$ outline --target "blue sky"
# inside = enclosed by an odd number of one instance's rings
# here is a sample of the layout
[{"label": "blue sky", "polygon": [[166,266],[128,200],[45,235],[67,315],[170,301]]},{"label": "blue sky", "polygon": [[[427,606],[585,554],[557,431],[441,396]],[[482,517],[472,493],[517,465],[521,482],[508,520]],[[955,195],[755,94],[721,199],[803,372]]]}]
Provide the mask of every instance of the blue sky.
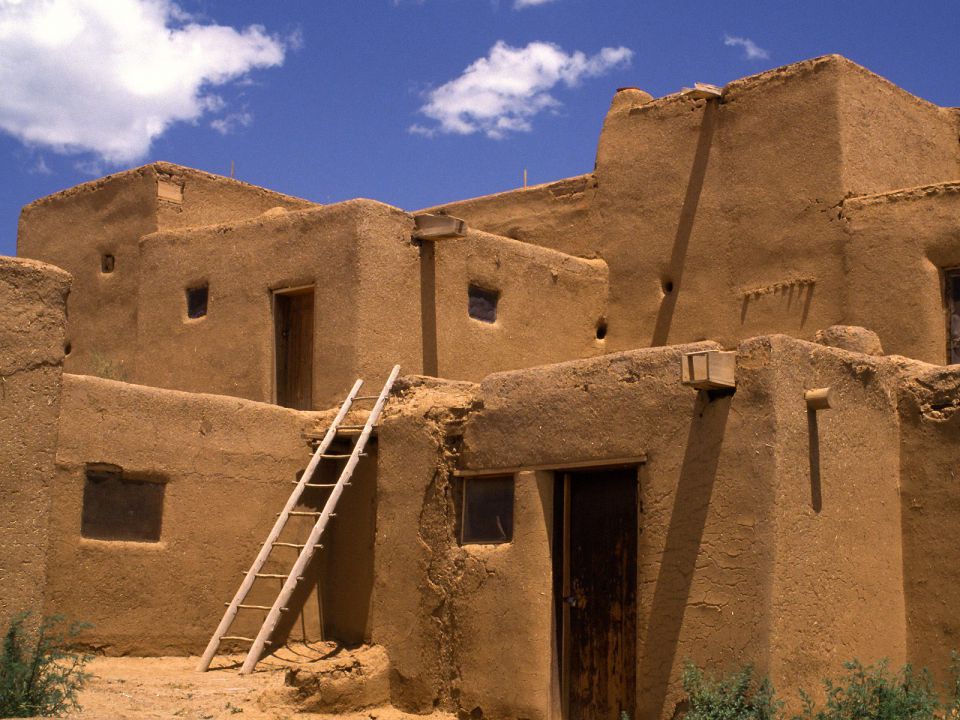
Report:
[{"label": "blue sky", "polygon": [[227,175],[234,160],[237,178],[322,203],[367,196],[411,210],[446,201],[501,191],[520,185],[525,167],[533,184],[591,171],[600,127],[615,88],[632,84],[660,97],[696,81],[719,83],[825,53],[841,53],[937,105],[960,106],[960,8],[959,0],[788,2],[597,0],[291,0],[264,2],[231,0],[27,0],[0,0],[0,254],[14,254],[19,208],[34,199],[103,174],[161,159]]}]

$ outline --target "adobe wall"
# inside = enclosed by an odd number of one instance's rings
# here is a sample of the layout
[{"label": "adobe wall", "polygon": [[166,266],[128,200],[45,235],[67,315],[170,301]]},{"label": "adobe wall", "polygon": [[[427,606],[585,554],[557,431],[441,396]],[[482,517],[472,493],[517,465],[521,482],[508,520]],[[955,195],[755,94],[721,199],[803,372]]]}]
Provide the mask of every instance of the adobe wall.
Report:
[{"label": "adobe wall", "polygon": [[[268,402],[274,399],[274,325],[271,290],[315,285],[313,386],[314,408],[337,404],[359,375],[374,385],[383,381],[394,363],[401,363],[407,372],[420,371],[419,250],[411,243],[412,219],[400,211],[372,201],[356,200],[316,209],[266,216],[232,224],[157,233],[144,239],[141,245],[144,273],[141,285],[136,380],[142,384],[199,392],[211,392]],[[205,283],[210,287],[207,316],[191,320],[186,313],[185,289]]]},{"label": "adobe wall", "polygon": [[[904,577],[909,560],[903,554],[900,506],[900,459],[896,361],[775,336],[747,341],[740,346],[738,358],[739,381],[749,382],[748,368],[759,362],[771,366],[769,419],[777,424],[776,457],[772,504],[773,551],[776,559],[767,613],[770,619],[770,676],[781,694],[799,711],[797,689],[820,693],[823,677],[839,675],[842,662],[855,658],[867,663],[886,657],[894,668],[909,660],[906,643]],[[833,409],[809,413],[802,395],[806,389],[831,387],[836,397]],[[758,445],[753,452],[768,451]]]},{"label": "adobe wall", "polygon": [[913,95],[883,78],[854,63],[847,62],[839,79],[840,125],[842,152],[843,188],[848,195],[862,195],[951,180],[960,179],[960,117],[954,108],[941,108]]},{"label": "adobe wall", "polygon": [[[817,328],[857,320],[847,316],[851,295],[844,269],[845,224],[839,214],[840,202],[851,193],[888,191],[909,184],[951,179],[960,175],[956,114],[916,99],[842,57],[825,56],[729,83],[721,101],[693,100],[680,94],[657,99],[633,88],[616,94],[601,132],[594,174],[531,189],[444,205],[443,210],[468,221],[474,227],[581,256],[603,258],[612,268],[608,349],[617,350],[714,338],[729,348],[746,338],[775,331],[810,339]],[[912,152],[902,161],[880,148],[899,144],[903,140]]]},{"label": "adobe wall", "polygon": [[180,202],[165,200],[162,195],[157,202],[157,230],[170,229],[224,223],[252,218],[272,209],[301,210],[319,206],[315,203],[227,177],[165,162],[156,162],[150,166],[158,180],[180,186],[182,194]]},{"label": "adobe wall", "polygon": [[[582,260],[556,251],[472,230],[467,238],[438,241],[435,246],[438,365],[436,376],[476,381],[493,372],[527,367],[600,354],[605,351],[604,335],[607,310],[608,270],[603,260]],[[499,292],[496,323],[488,323],[467,317],[469,284]]]},{"label": "adobe wall", "polygon": [[850,287],[850,321],[873,329],[880,336],[885,351],[936,364],[947,363],[947,330],[942,270],[960,267],[960,232],[956,221],[960,211],[960,183],[950,182],[923,187],[909,188],[894,192],[845,200],[842,211],[849,228],[849,242],[845,253]]},{"label": "adobe wall", "polygon": [[[17,250],[19,256],[39,259],[66,269],[75,280],[69,303],[67,338],[72,349],[65,362],[66,371],[106,375],[119,379],[132,377],[136,331],[136,301],[139,279],[138,238],[156,229],[156,180],[150,166],[99,179],[36,201],[23,208],[19,220]],[[113,273],[101,273],[101,257],[105,253],[116,258]]]},{"label": "adobe wall", "polygon": [[43,589],[47,575],[47,549],[51,483],[57,439],[57,419],[60,411],[65,312],[71,277],[60,269],[35,261],[0,257],[0,433],[0,534],[3,538],[0,567],[0,627],[5,629],[12,616],[28,611],[38,618],[43,613]]},{"label": "adobe wall", "polygon": [[[80,639],[107,654],[172,655],[201,653],[229,602],[288,496],[297,472],[305,467],[311,455],[301,433],[314,425],[317,415],[231,398],[155,389],[86,376],[65,375],[53,490],[56,500],[49,517],[50,535],[45,610],[94,624]],[[81,516],[87,463],[106,463],[122,467],[125,477],[165,483],[160,542],[138,542],[91,539],[81,536]],[[262,615],[246,610],[231,630],[238,635],[256,634]],[[307,636],[316,639],[320,636],[317,604],[314,598],[303,608]],[[273,601],[277,587],[255,588],[249,602]],[[290,525],[283,540],[300,543],[310,528]],[[265,572],[282,572],[280,560],[272,560]]]},{"label": "adobe wall", "polygon": [[[468,712],[479,706],[485,717],[548,717],[555,705],[551,608],[553,472],[540,470],[516,474],[514,541],[500,546],[459,546],[455,534],[452,466],[492,472],[501,468],[601,463],[647,455],[640,468],[641,530],[638,558],[638,718],[670,717],[680,696],[679,673],[686,659],[718,669],[753,661],[788,693],[799,687],[818,692],[822,676],[837,672],[844,659],[906,659],[900,522],[895,374],[883,360],[776,336],[751,340],[739,348],[737,393],[712,397],[679,384],[679,360],[682,352],[717,346],[704,344],[635,351],[490,376],[479,386],[431,382],[407,388],[384,422],[381,437],[373,640],[385,646],[394,669],[393,701],[420,712],[436,706]],[[818,501],[814,500],[809,421],[802,391],[823,385],[834,386],[840,398],[837,408],[820,414],[817,429]]]},{"label": "adobe wall", "polygon": [[[86,183],[38,200],[22,208],[18,233],[18,255],[50,262],[69,271],[74,278],[67,335],[72,349],[66,361],[67,371],[130,380],[136,376],[135,357],[137,318],[137,292],[140,279],[138,240],[159,228],[220,222],[255,216],[273,207],[292,208],[310,207],[311,203],[243,183],[166,163],[155,163]],[[161,198],[158,181],[181,188],[180,203]],[[113,272],[101,273],[101,255],[113,255],[115,262]]]},{"label": "adobe wall", "polygon": [[960,529],[956,520],[960,507],[958,468],[960,463],[960,367],[932,367],[918,363],[904,364],[899,395],[901,431],[901,506],[903,521],[904,582],[907,624],[907,657],[916,667],[929,667],[941,682],[952,682],[950,651],[959,647],[960,615],[956,600],[960,595],[960,567],[957,562],[957,548],[960,544]]}]

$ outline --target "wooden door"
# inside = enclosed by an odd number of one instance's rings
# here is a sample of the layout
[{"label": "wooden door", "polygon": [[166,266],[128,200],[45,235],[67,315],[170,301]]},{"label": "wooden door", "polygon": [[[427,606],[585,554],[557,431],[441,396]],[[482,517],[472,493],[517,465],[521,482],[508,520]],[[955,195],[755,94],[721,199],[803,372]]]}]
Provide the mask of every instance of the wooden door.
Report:
[{"label": "wooden door", "polygon": [[638,483],[636,467],[565,473],[563,484],[563,562],[562,595],[560,599],[562,659],[561,678],[565,720],[618,720],[634,718],[636,703],[636,597],[638,510]]},{"label": "wooden door", "polygon": [[312,393],[313,367],[314,292],[312,288],[274,293],[276,391],[276,402],[280,405],[302,410],[313,410]]}]

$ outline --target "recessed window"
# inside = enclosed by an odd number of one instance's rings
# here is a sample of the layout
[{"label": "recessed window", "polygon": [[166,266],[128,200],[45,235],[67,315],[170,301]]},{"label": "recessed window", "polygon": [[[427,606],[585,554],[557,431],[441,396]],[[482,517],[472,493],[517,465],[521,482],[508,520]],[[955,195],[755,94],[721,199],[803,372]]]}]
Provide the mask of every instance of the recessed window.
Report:
[{"label": "recessed window", "polygon": [[461,544],[493,544],[511,542],[513,533],[514,489],[514,477],[508,476],[464,478],[462,489]]},{"label": "recessed window", "polygon": [[156,542],[160,541],[165,483],[159,478],[127,477],[119,466],[98,463],[87,465],[83,497],[81,524],[81,536],[88,538],[106,540],[144,542]]},{"label": "recessed window", "polygon": [[483,322],[492,323],[496,322],[497,316],[497,305],[499,297],[499,291],[485,289],[476,285],[470,284],[468,290],[468,312],[470,317]]},{"label": "recessed window", "polygon": [[208,301],[209,289],[207,284],[200,286],[186,289],[187,313],[188,318],[198,318],[206,316],[208,307]]},{"label": "recessed window", "polygon": [[115,268],[115,257],[111,254],[101,254],[101,272],[105,274],[112,273]]},{"label": "recessed window", "polygon": [[596,340],[603,340],[606,338],[608,326],[605,318],[598,321],[596,328]]}]

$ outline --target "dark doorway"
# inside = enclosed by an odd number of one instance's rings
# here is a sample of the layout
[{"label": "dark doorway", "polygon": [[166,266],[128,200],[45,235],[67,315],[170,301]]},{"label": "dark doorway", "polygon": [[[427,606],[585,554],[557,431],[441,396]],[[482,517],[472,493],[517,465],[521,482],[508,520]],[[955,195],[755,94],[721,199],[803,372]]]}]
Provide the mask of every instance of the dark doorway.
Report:
[{"label": "dark doorway", "polygon": [[282,406],[303,410],[313,409],[312,397],[314,316],[314,288],[310,287],[286,291],[277,291],[274,296],[274,310],[276,353],[276,403]]},{"label": "dark doorway", "polygon": [[945,289],[945,302],[947,314],[947,364],[955,364],[960,363],[960,269],[952,269],[944,271]]},{"label": "dark doorway", "polygon": [[560,666],[561,697],[564,720],[620,720],[635,717],[636,689],[638,486],[638,471],[634,467],[558,473],[556,485],[554,552],[554,591]]}]

